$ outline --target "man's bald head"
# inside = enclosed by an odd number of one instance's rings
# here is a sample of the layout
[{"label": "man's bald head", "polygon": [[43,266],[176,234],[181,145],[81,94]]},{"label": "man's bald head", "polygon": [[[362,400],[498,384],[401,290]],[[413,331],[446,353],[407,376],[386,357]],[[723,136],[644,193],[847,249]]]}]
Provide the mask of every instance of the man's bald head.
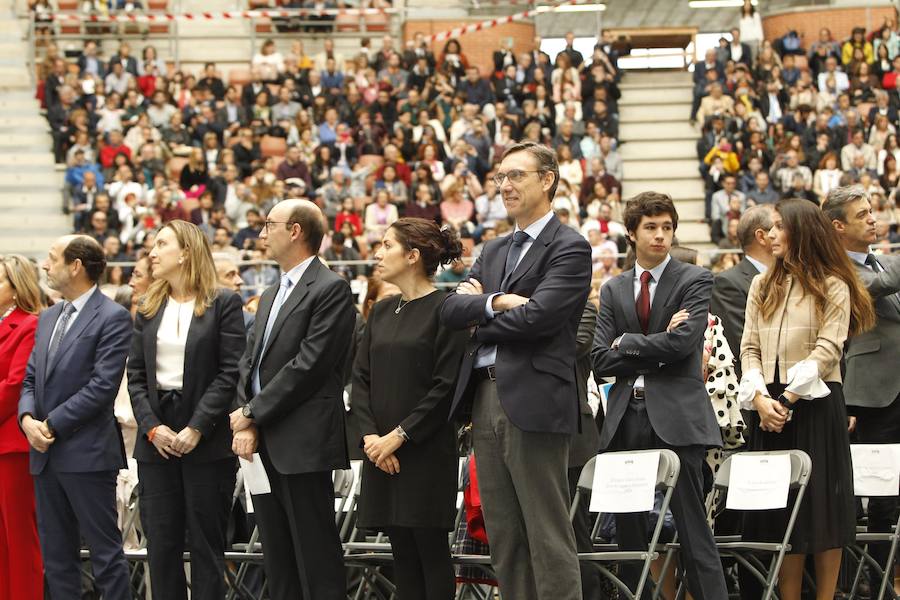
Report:
[{"label": "man's bald head", "polygon": [[269,221],[282,221],[290,223],[297,223],[301,228],[306,247],[310,254],[317,254],[325,233],[325,225],[324,216],[320,208],[311,201],[302,199],[286,199],[276,204],[269,213]]}]

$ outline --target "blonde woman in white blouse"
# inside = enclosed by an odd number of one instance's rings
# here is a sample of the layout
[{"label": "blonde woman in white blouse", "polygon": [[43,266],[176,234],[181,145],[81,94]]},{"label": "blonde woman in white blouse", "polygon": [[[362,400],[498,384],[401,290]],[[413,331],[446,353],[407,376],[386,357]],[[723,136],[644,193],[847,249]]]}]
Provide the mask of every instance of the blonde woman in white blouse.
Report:
[{"label": "blonde woman in white blouse", "polygon": [[[161,228],[149,257],[154,280],[142,298],[136,320],[128,364],[128,388],[139,429],[134,454],[139,466],[141,520],[147,539],[153,598],[157,600],[187,600],[187,589],[182,555],[187,548],[191,554],[191,598],[215,600],[224,597],[224,557],[226,530],[236,471],[228,416],[238,378],[238,364],[246,346],[241,302],[236,293],[219,288],[209,242],[197,225],[175,220]],[[189,546],[185,548],[185,528],[188,532]]]},{"label": "blonde woman in white blouse", "polygon": [[[831,225],[817,206],[805,200],[793,199],[777,203],[769,238],[776,263],[765,273],[756,277],[750,287],[741,347],[742,378],[738,396],[743,409],[754,409],[758,416],[749,422],[751,450],[803,449],[812,459],[810,482],[790,540],[791,550],[782,568],[779,584],[782,600],[800,600],[805,555],[814,554],[817,600],[833,600],[843,547],[855,537],[855,510],[846,412],[841,385],[840,361],[846,339],[874,326],[874,310],[870,296],[862,286],[847,255],[834,234]],[[787,521],[787,509],[747,512],[744,518],[744,533],[756,540],[781,541]]]}]

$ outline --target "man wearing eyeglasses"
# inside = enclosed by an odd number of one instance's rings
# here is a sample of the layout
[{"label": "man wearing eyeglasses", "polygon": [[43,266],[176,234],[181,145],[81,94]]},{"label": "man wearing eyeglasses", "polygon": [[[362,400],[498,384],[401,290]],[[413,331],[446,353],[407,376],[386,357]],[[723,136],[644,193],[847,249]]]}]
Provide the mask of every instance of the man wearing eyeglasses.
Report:
[{"label": "man wearing eyeglasses", "polygon": [[236,409],[230,414],[234,453],[250,461],[257,450],[271,485],[271,493],[252,495],[264,553],[264,565],[271,600],[346,600],[346,583],[341,542],[334,519],[332,470],[349,468],[344,426],[343,384],[345,363],[356,318],[348,282],[324,266],[316,256],[325,232],[323,215],[317,206],[306,200],[284,200],[273,207],[259,236],[283,271],[280,282],[264,291],[244,356],[241,360]]},{"label": "man wearing eyeglasses", "polygon": [[550,208],[559,179],[556,154],[544,146],[528,142],[508,148],[494,178],[509,215],[517,221],[514,234],[486,243],[468,278],[444,300],[440,317],[449,328],[474,330],[461,367],[450,418],[464,405],[471,408],[477,471],[491,556],[502,596],[519,600],[580,600],[582,596],[574,532],[568,517],[569,501],[567,474],[569,446],[572,435],[578,435],[579,408],[575,374],[576,332],[589,292],[591,273],[590,247],[579,234],[561,224]]}]

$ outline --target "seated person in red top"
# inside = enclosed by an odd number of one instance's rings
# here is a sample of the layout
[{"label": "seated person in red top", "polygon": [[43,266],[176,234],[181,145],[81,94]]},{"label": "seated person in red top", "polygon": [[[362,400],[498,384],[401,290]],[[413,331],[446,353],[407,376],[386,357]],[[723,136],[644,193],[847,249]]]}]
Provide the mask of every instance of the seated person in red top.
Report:
[{"label": "seated person in red top", "polygon": [[131,157],[131,149],[123,143],[123,136],[121,130],[113,130],[109,132],[109,139],[107,143],[100,152],[100,162],[104,168],[108,169],[112,167],[116,156],[123,153],[130,161]]},{"label": "seated person in red top", "polygon": [[897,86],[898,80],[898,76],[900,76],[900,54],[892,60],[893,69],[892,71],[885,73],[882,79],[882,85],[885,90],[894,90]]},{"label": "seated person in red top", "polygon": [[405,163],[400,155],[399,149],[393,144],[387,144],[384,149],[384,163],[375,173],[377,179],[382,179],[384,167],[388,165],[394,166],[398,177],[409,187],[411,184],[412,173],[409,166]]},{"label": "seated person in red top", "polygon": [[341,231],[343,225],[346,221],[351,224],[353,228],[353,236],[358,236],[362,235],[363,229],[363,224],[361,219],[354,209],[354,200],[351,198],[345,198],[342,202],[342,206],[335,219],[334,228],[335,231]]}]

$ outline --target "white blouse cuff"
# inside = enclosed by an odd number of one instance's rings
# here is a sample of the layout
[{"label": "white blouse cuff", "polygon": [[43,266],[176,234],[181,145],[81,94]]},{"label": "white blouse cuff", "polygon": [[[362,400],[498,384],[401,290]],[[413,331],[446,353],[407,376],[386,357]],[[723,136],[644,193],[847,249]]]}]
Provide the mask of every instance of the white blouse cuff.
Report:
[{"label": "white blouse cuff", "polygon": [[816,362],[811,360],[804,360],[797,363],[787,371],[788,384],[785,390],[797,394],[800,398],[808,400],[825,397],[830,394],[830,390],[823,380],[819,377],[818,366]]},{"label": "white blouse cuff", "polygon": [[764,379],[759,369],[751,369],[743,373],[738,392],[738,399],[741,410],[754,410],[752,402],[755,397],[757,392],[767,395],[768,393]]}]

